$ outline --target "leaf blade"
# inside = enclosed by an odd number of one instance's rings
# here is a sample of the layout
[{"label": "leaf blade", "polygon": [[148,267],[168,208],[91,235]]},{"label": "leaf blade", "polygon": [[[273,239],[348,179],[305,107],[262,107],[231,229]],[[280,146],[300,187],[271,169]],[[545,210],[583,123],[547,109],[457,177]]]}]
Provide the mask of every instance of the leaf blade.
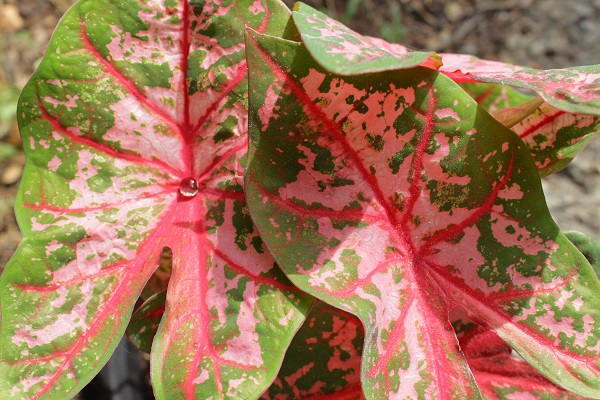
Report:
[{"label": "leaf blade", "polygon": [[437,69],[441,64],[439,57],[431,52],[424,52],[412,51],[401,45],[389,43],[377,38],[359,35],[322,13],[298,1],[294,7],[293,18],[303,40],[311,54],[326,68],[336,71],[342,75],[349,75],[360,73],[378,72],[402,68],[409,68],[421,65]]},{"label": "leaf blade", "polygon": [[[422,395],[440,390],[436,387],[431,388],[433,380],[443,380],[442,385],[451,392],[461,393],[467,396],[477,396],[476,387],[465,363],[449,363],[450,358],[463,358],[457,351],[450,327],[445,325],[442,321],[437,320],[432,323],[441,329],[438,333],[442,339],[436,346],[437,350],[435,357],[430,354],[428,347],[419,337],[427,330],[415,312],[415,306],[401,313],[393,303],[386,306],[393,310],[390,314],[384,317],[387,322],[382,325],[386,327],[384,334],[377,333],[371,321],[371,317],[359,308],[348,308],[348,302],[358,302],[356,296],[352,297],[354,291],[350,283],[350,289],[345,288],[342,282],[337,290],[332,289],[322,290],[316,289],[314,285],[307,284],[303,275],[295,271],[291,277],[296,278],[294,282],[310,293],[318,296],[342,308],[357,314],[365,325],[366,337],[377,337],[365,346],[365,355],[369,361],[370,367],[363,366],[363,387],[367,396],[374,396],[378,398],[393,393],[413,393]],[[272,241],[274,236],[279,237],[279,242],[286,242],[285,235],[278,233],[276,228],[272,234],[263,228],[262,232],[264,239],[286,272],[290,273],[289,266],[291,261],[294,265],[299,262],[304,264],[302,258],[311,260],[314,255],[306,255],[307,249],[317,248],[315,243],[309,245],[305,242],[299,242],[299,248],[292,249],[288,247],[287,255],[278,251],[277,246]],[[389,368],[406,363],[396,352],[402,352],[402,348],[406,346],[406,342],[417,343],[418,351],[428,356],[420,357],[421,361],[427,360],[426,365],[413,361],[403,367],[410,369],[410,376],[417,376],[415,380],[409,379],[401,382],[396,376],[389,378],[390,374]],[[274,226],[283,225],[286,218],[285,212],[271,210],[264,214],[265,209],[258,209],[251,210],[256,221],[268,221],[266,214],[280,217],[275,217]],[[272,196],[265,197],[265,193],[253,183],[252,167],[250,167],[246,182],[247,192],[251,196],[255,196],[255,190],[262,194],[258,196],[266,202],[275,201]],[[267,54],[274,52],[278,54],[293,54],[297,51],[299,46],[289,42],[281,49],[270,48],[262,52],[256,51],[262,59],[267,59]],[[452,370],[456,373],[452,375],[431,377],[427,370],[432,365],[442,366],[448,370]],[[418,305],[427,309],[427,314],[435,318],[440,305],[426,300]],[[291,89],[298,98],[297,102],[310,108],[312,103],[298,88]],[[393,350],[382,352],[380,361],[375,362],[371,359],[377,356],[378,351],[377,347],[381,347],[388,339]],[[410,305],[414,300],[406,299],[406,295],[400,291],[400,302]],[[276,75],[285,80],[283,69],[277,69]],[[384,279],[390,284],[394,281],[390,275],[379,279]],[[393,321],[405,318],[405,323],[395,325]],[[326,121],[327,127],[332,131],[337,128]],[[360,171],[355,174],[365,176],[365,171]],[[278,68],[271,62],[269,68],[274,69]],[[290,149],[286,148],[282,154],[288,154]],[[321,117],[318,110],[310,110]],[[287,163],[287,169],[293,168],[291,163]],[[374,197],[378,198],[382,194],[373,193]],[[271,174],[262,172],[263,176],[271,176]],[[255,156],[251,153],[250,157],[253,161]],[[336,141],[341,139],[336,133]],[[391,215],[392,211],[387,209],[387,213]],[[262,66],[256,70],[265,70]],[[340,300],[337,296],[348,299]],[[311,84],[314,88],[317,81]],[[276,39],[270,38],[274,44]],[[306,57],[298,55],[302,60]],[[288,80],[286,84],[292,85]],[[355,290],[361,291],[362,287]],[[274,84],[279,87],[282,84]],[[408,287],[402,290],[408,291]],[[291,46],[295,47],[293,52]],[[389,330],[386,324],[390,325]],[[263,36],[262,41],[266,40]],[[351,254],[347,257],[352,258]],[[444,351],[440,351],[443,347]]]},{"label": "leaf blade", "polygon": [[[410,326],[393,325],[406,315],[422,329],[430,325],[440,337],[412,341],[413,359],[444,366],[432,381],[409,382],[410,390],[428,396],[476,396],[478,392],[447,322],[446,312],[457,304],[474,311],[469,316],[493,329],[556,383],[562,374],[570,375],[561,384],[583,395],[598,395],[598,367],[593,360],[598,339],[594,305],[598,283],[585,259],[558,232],[545,207],[540,182],[530,157],[518,138],[486,114],[475,113],[475,102],[446,77],[424,69],[351,77],[331,74],[314,63],[300,45],[255,33],[249,60],[253,86],[250,99],[251,139],[246,185],[250,210],[266,245],[295,284],[317,297],[360,317],[366,331],[365,355],[368,367],[363,367],[363,386],[367,395],[385,398],[400,386],[386,387],[387,382],[370,380],[369,371],[399,355],[404,332],[419,332]],[[552,321],[556,299],[573,292],[590,302],[579,310],[568,309],[569,319]],[[539,322],[519,313],[531,313],[534,307],[519,303],[519,296],[540,302]],[[579,343],[576,347],[554,336],[561,331]],[[395,365],[394,373],[419,376],[416,367],[408,373]],[[552,369],[543,366],[543,357],[554,358]],[[528,342],[537,342],[535,353],[526,349]],[[585,332],[579,331],[584,323],[590,324]],[[390,352],[383,351],[389,339]],[[559,284],[548,284],[554,278]]]},{"label": "leaf blade", "polygon": [[[264,392],[274,377],[291,337],[300,325],[313,299],[301,293],[287,281],[264,248],[248,215],[242,185],[246,144],[247,96],[243,30],[245,23],[267,32],[288,35],[289,12],[279,0],[216,1],[209,4],[170,0],[163,2],[83,0],[69,11],[54,35],[47,54],[21,98],[19,115],[28,161],[16,208],[25,239],[2,277],[1,374],[0,393],[31,398],[62,398],[79,390],[107,360],[125,330],[131,310],[144,285],[158,265],[163,248],[173,249],[173,277],[169,282],[167,305],[153,356],[157,363],[165,363],[182,381],[155,372],[153,379],[158,398],[165,398],[164,389],[187,388],[182,398],[203,398],[215,394],[221,398],[243,398]],[[206,322],[211,313],[228,316],[218,328],[199,331],[203,343],[220,342],[229,360],[241,355],[232,369],[230,387],[242,384],[247,393],[203,392],[200,384],[177,363],[181,356],[170,349],[185,349],[185,355],[199,355],[194,342],[199,332],[183,337],[171,348],[179,323],[190,325]],[[250,377],[241,375],[261,357],[268,361],[265,373]],[[251,304],[274,310],[270,318],[252,317]],[[198,371],[203,359],[186,360],[188,371]],[[251,361],[245,346],[261,350]],[[193,178],[198,193],[183,192],[191,182]],[[192,286],[186,276],[198,279]],[[242,330],[237,317],[245,321]],[[196,307],[192,312],[179,308]]]},{"label": "leaf blade", "polygon": [[[600,80],[600,66],[595,65],[554,70],[540,70],[493,61],[483,60],[468,55],[454,54],[439,54],[424,62],[427,53],[413,51],[404,47],[361,35],[308,6],[300,4],[292,14],[303,41],[317,62],[331,72],[343,75],[352,75],[414,67],[419,65],[438,70],[463,85],[466,91],[479,96],[484,108],[510,128],[525,119],[513,130],[521,135],[532,126],[539,125],[535,132],[535,141],[530,136],[526,142],[537,162],[542,177],[556,172],[567,164],[597,132],[597,118],[600,102],[598,88]],[[495,113],[496,104],[487,104],[493,99],[501,102],[521,102],[520,95],[505,85],[535,92],[546,102],[538,109],[508,109]],[[545,117],[559,113],[563,114],[556,127]],[[441,56],[441,66],[431,62]],[[482,93],[481,89],[487,84],[489,88]]]},{"label": "leaf blade", "polygon": [[261,399],[268,400],[286,399],[292,397],[296,399],[307,399],[326,396],[349,400],[364,399],[360,383],[360,371],[362,348],[364,333],[360,321],[354,316],[321,302],[317,301],[309,313],[305,322],[296,335],[291,343],[277,378],[268,391],[264,393]]}]

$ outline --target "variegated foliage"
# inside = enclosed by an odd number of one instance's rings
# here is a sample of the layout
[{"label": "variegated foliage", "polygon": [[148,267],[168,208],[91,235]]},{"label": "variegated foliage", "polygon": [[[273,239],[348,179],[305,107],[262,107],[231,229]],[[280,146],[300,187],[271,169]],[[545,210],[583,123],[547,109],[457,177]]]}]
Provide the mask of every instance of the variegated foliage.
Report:
[{"label": "variegated foliage", "polygon": [[[381,40],[363,36],[350,30],[342,24],[303,4],[297,3],[293,16],[303,41],[316,61],[329,71],[342,75],[357,75],[373,72],[409,68],[419,65],[437,69],[458,82],[468,83],[485,82],[500,87],[487,93],[475,89],[478,96],[484,95],[484,101],[491,103],[492,97],[507,100],[507,96],[517,99],[520,95],[503,90],[504,84],[531,91],[542,97],[539,103],[517,106],[511,110],[504,110],[497,118],[521,136],[534,157],[542,177],[557,171],[569,163],[572,159],[600,129],[600,69],[598,65],[546,71],[479,59],[468,55],[452,54],[433,55],[429,53],[414,52],[401,45],[385,43]],[[441,56],[441,64],[437,61]],[[499,111],[496,107],[490,109]]]},{"label": "variegated foliage", "polygon": [[[473,357],[473,324],[456,324],[456,333],[447,322],[447,313],[458,306],[481,325],[496,332],[553,381],[587,396],[599,396],[598,357],[598,283],[584,258],[557,229],[546,212],[533,162],[519,139],[495,121],[500,121],[524,139],[542,176],[563,167],[598,129],[596,67],[558,71],[538,71],[452,55],[439,56],[361,36],[304,5],[298,5],[294,20],[306,46],[273,36],[298,40],[287,9],[277,0],[81,0],[63,19],[36,74],[24,91],[18,111],[28,162],[17,202],[17,214],[25,237],[0,281],[2,316],[0,331],[0,397],[16,399],[65,398],[76,392],[99,370],[117,344],[138,295],[146,301],[133,317],[127,334],[141,348],[152,353],[152,378],[157,398],[327,398],[350,399],[371,398],[421,397],[475,398],[481,394],[510,398],[522,388],[503,371],[491,381],[489,373],[497,358],[509,366],[505,344],[493,347],[492,362]],[[252,71],[252,157],[248,181],[254,215],[267,243],[295,284],[358,316],[367,328],[361,386],[358,371],[365,334],[358,318],[318,301],[291,342],[314,299],[294,287],[281,273],[250,220],[243,188],[248,104],[244,28],[254,29],[250,39]],[[527,395],[564,393],[521,364],[544,388],[529,388]],[[437,69],[459,82],[496,120],[489,117],[456,85],[435,73]],[[498,82],[535,90],[544,100],[523,96]],[[596,244],[582,249],[590,261],[598,256]],[[589,238],[568,237],[589,246]],[[288,348],[276,381],[270,386]],[[459,334],[464,354],[457,349]]]},{"label": "variegated foliage", "polygon": [[474,321],[497,333],[548,379],[583,396],[600,397],[600,284],[588,262],[560,231],[548,214],[535,165],[521,139],[482,110],[458,85],[441,73],[423,67],[345,77],[326,70],[298,43],[252,32],[247,43],[250,84],[250,147],[246,181],[247,203],[262,238],[290,279],[303,290],[358,316],[366,328],[361,382],[367,398],[478,398],[480,394],[448,319],[448,311],[459,306]]},{"label": "variegated foliage", "polygon": [[[511,350],[510,346],[502,340],[493,332],[473,323],[457,308],[450,312],[450,317],[458,337],[462,352],[464,353],[484,398],[492,400],[506,400],[519,399],[542,400],[557,399],[564,400],[581,399],[583,398],[558,387],[547,380]],[[598,276],[600,265],[600,246],[594,238],[586,234],[575,231],[568,231],[564,234],[582,253],[590,263]]]},{"label": "variegated foliage", "polygon": [[[364,335],[361,323],[352,315],[321,302],[317,302],[312,308],[304,323],[290,344],[276,379],[269,389],[261,396],[262,400],[305,399],[319,399],[358,400],[363,398],[360,377],[361,358]],[[150,348],[165,307],[165,296],[164,291],[148,299],[132,317],[128,330],[128,338],[141,350],[150,352]]]},{"label": "variegated foliage", "polygon": [[247,148],[247,71],[244,48],[244,27],[284,36],[290,13],[279,0],[82,0],[65,15],[55,33],[43,61],[21,96],[18,114],[27,160],[16,208],[24,239],[1,279],[2,323],[0,341],[0,399],[66,399],[82,388],[108,359],[125,330],[134,303],[168,247],[172,252],[173,271],[166,296],[166,311],[152,348],[152,378],[157,399],[255,398],[265,391],[275,376],[286,349],[313,300],[291,285],[265,250],[248,214],[243,193],[244,156]]},{"label": "variegated foliage", "polygon": [[364,399],[360,381],[361,358],[364,335],[362,325],[356,317],[318,300],[310,311],[304,324],[294,338],[287,352],[277,378],[268,391],[263,394],[261,400],[317,399],[358,400]]}]

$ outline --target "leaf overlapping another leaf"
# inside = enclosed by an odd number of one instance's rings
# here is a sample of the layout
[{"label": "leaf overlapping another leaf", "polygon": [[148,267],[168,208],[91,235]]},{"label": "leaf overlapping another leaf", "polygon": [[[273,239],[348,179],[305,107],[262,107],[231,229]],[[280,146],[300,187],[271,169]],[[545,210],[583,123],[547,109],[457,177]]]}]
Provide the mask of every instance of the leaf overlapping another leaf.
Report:
[{"label": "leaf overlapping another leaf", "polygon": [[549,104],[559,109],[574,113],[600,115],[600,65],[593,65],[551,70],[541,70],[494,61],[482,60],[474,56],[459,54],[439,54],[442,58],[442,66],[438,69],[458,82],[481,82],[502,84],[534,91],[538,94]]},{"label": "leaf overlapping another leaf", "polygon": [[480,82],[507,85],[533,91],[538,94],[549,104],[559,109],[575,113],[600,115],[600,65],[583,66],[552,70],[541,70],[494,61],[483,60],[471,55],[443,53],[439,54],[411,50],[401,45],[388,43],[382,40],[361,35],[349,29],[339,22],[302,3],[297,3],[294,9],[293,17],[302,39],[309,51],[316,61],[329,71],[341,75],[355,75],[414,67],[420,65],[438,70],[458,82]]},{"label": "leaf overlapping another leaf", "polygon": [[478,398],[479,392],[447,319],[448,311],[459,305],[471,319],[494,331],[551,380],[583,396],[600,397],[600,368],[598,364],[600,285],[587,261],[556,227],[547,211],[534,162],[518,137],[487,114],[456,83],[431,69],[416,68],[346,77],[327,71],[313,60],[301,44],[254,33],[246,44],[250,73],[250,149],[246,183],[249,208],[265,243],[289,278],[301,288],[331,304],[357,315],[366,327],[362,377],[366,398],[436,397],[447,398]]},{"label": "leaf overlapping another leaf", "polygon": [[[248,398],[259,396],[274,378],[286,348],[313,300],[293,287],[266,253],[247,212],[243,187],[243,160],[247,145],[247,78],[244,45],[245,25],[275,35],[285,35],[290,13],[278,0],[201,1],[155,0],[82,0],[66,14],[56,31],[44,60],[23,93],[19,107],[19,121],[28,160],[15,209],[25,238],[3,274],[0,286],[2,301],[2,323],[0,334],[0,399],[64,398],[76,393],[105,363],[124,332],[134,303],[156,267],[164,248],[172,250],[173,268],[166,297],[166,308],[152,352],[152,376],[156,398]],[[180,183],[197,181],[198,195],[187,197],[180,194]]]},{"label": "leaf overlapping another leaf", "polygon": [[[535,159],[542,177],[557,171],[569,163],[572,159],[599,130],[598,119],[600,112],[600,66],[596,65],[554,70],[539,70],[494,61],[482,60],[472,56],[459,54],[440,54],[441,64],[425,60],[424,55],[430,55],[430,60],[437,60],[437,56],[430,53],[414,52],[401,45],[384,43],[379,38],[375,44],[372,39],[352,31],[338,22],[304,4],[298,3],[293,14],[303,41],[316,61],[329,71],[342,75],[357,75],[378,71],[390,71],[420,65],[439,70],[454,80],[466,84],[487,83],[489,89],[480,94],[477,87],[464,87],[477,98],[484,94],[482,102],[486,103],[486,97],[512,102],[521,97],[513,91],[506,91],[506,85],[535,92],[544,100],[539,107],[519,107],[516,103],[513,110],[506,110],[500,115],[493,114],[502,122],[512,121],[508,126],[522,136]],[[350,40],[353,49],[347,55],[340,50]],[[486,107],[489,112],[495,113],[497,107]],[[325,38],[318,37],[320,32]]]},{"label": "leaf overlapping another leaf", "polygon": [[310,311],[304,324],[295,336],[288,349],[278,376],[268,391],[263,394],[262,400],[308,399],[364,400],[360,380],[360,372],[362,349],[364,334],[362,326],[356,317],[318,300]]},{"label": "leaf overlapping another leaf", "polygon": [[436,69],[441,66],[440,57],[431,52],[412,51],[402,45],[389,43],[381,39],[361,35],[349,29],[339,22],[332,19],[302,3],[298,2],[294,8],[294,21],[309,52],[320,62],[342,75],[350,75],[384,71],[394,69],[410,68],[421,65]]},{"label": "leaf overlapping another leaf", "polygon": [[535,99],[536,96],[525,94],[509,86],[497,84],[475,83],[461,83],[460,86],[484,109],[492,115],[496,114],[504,110],[523,106]]},{"label": "leaf overlapping another leaf", "polygon": [[583,398],[558,387],[542,377],[537,371],[525,362],[515,357],[511,352],[511,348],[493,332],[485,329],[480,326],[476,326],[460,340],[461,349],[464,353],[484,398],[501,400],[520,399],[542,400],[547,399],[578,400]]},{"label": "leaf overlapping another leaf", "polygon": [[[360,321],[352,315],[321,302],[316,302],[310,311],[304,323],[295,336],[288,348],[277,377],[271,386],[260,398],[264,400],[330,398],[352,400],[363,398],[360,380],[360,372],[362,349],[364,334]],[[133,314],[128,331],[128,338],[141,350],[149,352],[158,324],[164,312],[166,296],[164,292],[151,297]]]}]

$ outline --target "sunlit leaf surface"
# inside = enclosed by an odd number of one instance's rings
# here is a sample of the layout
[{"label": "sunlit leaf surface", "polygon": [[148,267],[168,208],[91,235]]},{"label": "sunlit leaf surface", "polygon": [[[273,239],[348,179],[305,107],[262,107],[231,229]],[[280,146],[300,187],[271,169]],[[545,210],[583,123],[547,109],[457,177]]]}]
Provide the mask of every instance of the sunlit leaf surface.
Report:
[{"label": "sunlit leaf surface", "polygon": [[201,1],[155,0],[82,0],[67,13],[56,30],[43,62],[24,91],[19,104],[19,122],[28,159],[16,207],[24,239],[0,280],[2,311],[0,373],[0,399],[70,398],[89,381],[108,359],[125,330],[133,306],[145,284],[157,266],[166,247],[172,252],[173,269],[166,296],[166,311],[152,348],[152,379],[157,399],[225,399],[256,398],[270,386],[289,343],[313,300],[294,289],[265,250],[247,211],[243,189],[243,161],[247,146],[247,71],[244,47],[244,27],[284,36],[290,13],[278,0]]},{"label": "sunlit leaf surface", "polygon": [[[422,65],[442,72],[458,82],[489,112],[523,138],[535,159],[541,176],[545,176],[557,171],[569,163],[572,159],[599,130],[600,100],[600,65],[578,67],[556,70],[539,70],[494,61],[482,60],[472,56],[457,54],[444,54],[438,55],[410,50],[403,46],[360,35],[334,20],[304,4],[298,4],[295,9],[293,17],[304,43],[311,54],[322,67],[333,73],[343,75],[358,75],[379,71],[390,71]],[[527,97],[510,89],[506,85],[536,93],[545,101],[539,108],[537,103],[532,107],[518,108]],[[517,107],[512,110],[501,110],[508,107]],[[441,65],[437,57],[441,57]]]},{"label": "sunlit leaf surface", "polygon": [[252,32],[247,43],[250,83],[250,148],[246,187],[250,211],[265,243],[290,279],[304,290],[359,317],[366,329],[361,383],[367,398],[476,398],[480,395],[448,319],[448,311],[459,306],[471,319],[496,332],[549,379],[584,396],[600,396],[600,284],[586,260],[553,223],[546,207],[534,161],[520,139],[482,110],[454,81],[428,68],[418,68],[344,78],[321,68],[301,44]]},{"label": "sunlit leaf surface", "polygon": [[348,75],[414,67],[420,65],[437,68],[441,65],[440,57],[431,52],[412,51],[402,45],[389,43],[379,38],[369,37],[358,34],[337,21],[302,3],[298,2],[294,8],[293,19],[309,52],[327,68],[331,68],[341,75]]}]

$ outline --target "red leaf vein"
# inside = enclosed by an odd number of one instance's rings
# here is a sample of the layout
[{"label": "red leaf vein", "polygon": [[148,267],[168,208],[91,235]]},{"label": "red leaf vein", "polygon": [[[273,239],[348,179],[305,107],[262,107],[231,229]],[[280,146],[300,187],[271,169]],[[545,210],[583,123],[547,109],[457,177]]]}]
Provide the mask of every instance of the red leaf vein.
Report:
[{"label": "red leaf vein", "polygon": [[167,171],[176,177],[183,177],[185,174],[169,165],[163,161],[158,159],[147,159],[138,154],[118,151],[111,147],[97,142],[89,138],[77,135],[72,132],[66,127],[60,123],[57,119],[49,114],[40,101],[39,104],[39,108],[42,113],[42,118],[50,123],[53,129],[57,132],[69,138],[74,142],[93,149],[114,158],[122,159],[139,165],[148,166],[146,167],[152,166],[158,170],[167,172]]}]

